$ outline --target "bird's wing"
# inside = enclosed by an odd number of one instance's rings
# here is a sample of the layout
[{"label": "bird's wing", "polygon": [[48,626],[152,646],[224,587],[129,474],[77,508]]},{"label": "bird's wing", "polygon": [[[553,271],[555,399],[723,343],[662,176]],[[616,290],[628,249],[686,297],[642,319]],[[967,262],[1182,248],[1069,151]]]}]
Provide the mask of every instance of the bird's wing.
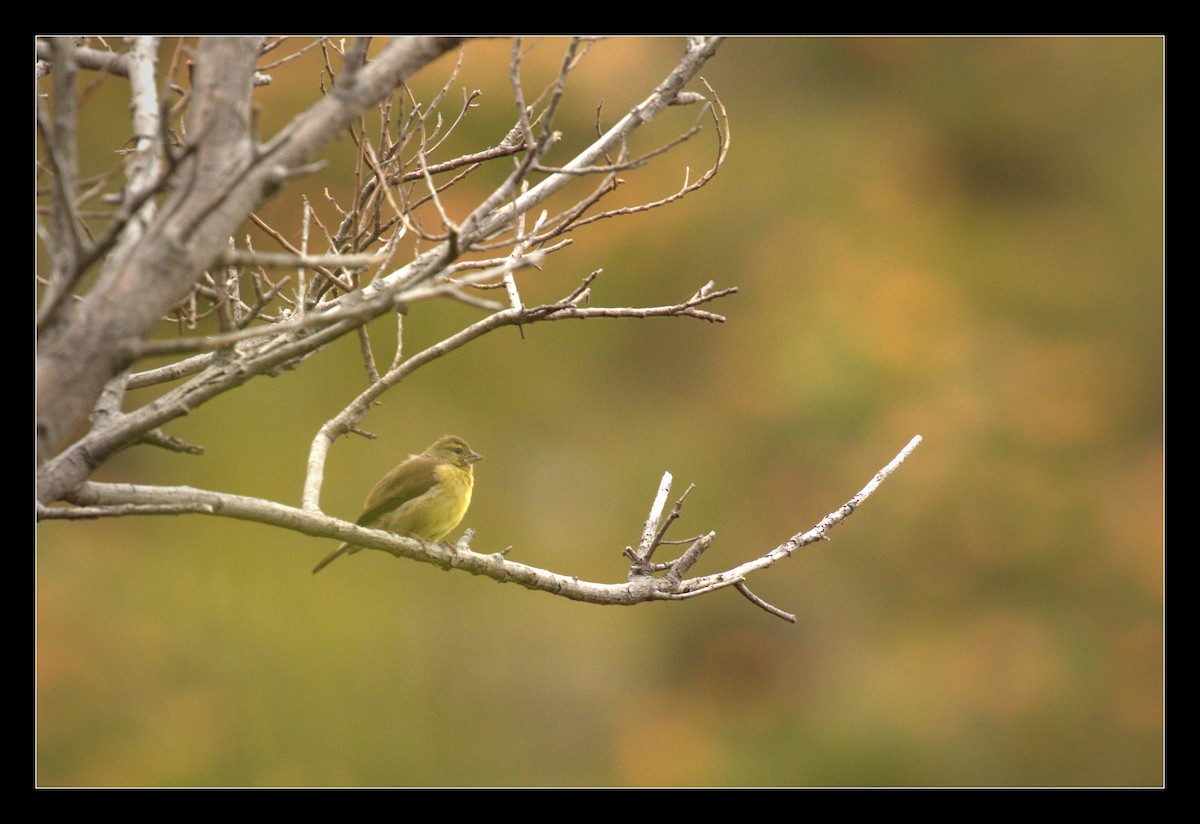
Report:
[{"label": "bird's wing", "polygon": [[434,471],[439,462],[436,458],[421,455],[411,457],[386,474],[372,489],[367,498],[364,512],[357,521],[358,525],[369,526],[383,513],[393,510],[408,501],[424,494],[436,484],[438,479]]}]

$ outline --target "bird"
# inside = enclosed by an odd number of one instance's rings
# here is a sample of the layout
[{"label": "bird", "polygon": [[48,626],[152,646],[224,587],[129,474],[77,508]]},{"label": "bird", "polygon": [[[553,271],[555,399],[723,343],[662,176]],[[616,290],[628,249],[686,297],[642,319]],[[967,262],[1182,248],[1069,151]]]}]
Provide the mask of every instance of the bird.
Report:
[{"label": "bird", "polygon": [[[446,434],[418,455],[411,455],[381,478],[370,491],[357,524],[427,541],[439,542],[458,525],[470,505],[473,487],[473,464],[484,458],[459,437]],[[343,554],[353,554],[363,547],[344,543],[318,563],[312,571],[314,575]]]}]

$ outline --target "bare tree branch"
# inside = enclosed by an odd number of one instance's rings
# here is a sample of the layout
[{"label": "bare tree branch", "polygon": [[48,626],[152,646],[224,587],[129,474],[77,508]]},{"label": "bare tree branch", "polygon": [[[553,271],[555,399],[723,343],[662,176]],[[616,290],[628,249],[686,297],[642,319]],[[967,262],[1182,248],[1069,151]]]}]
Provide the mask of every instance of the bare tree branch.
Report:
[{"label": "bare tree branch", "polygon": [[261,252],[255,252],[237,249],[228,249],[217,259],[220,265],[248,265],[285,268],[322,267],[336,267],[364,269],[382,261],[385,256],[376,254],[332,254],[312,255],[304,254],[298,250],[296,254]]},{"label": "bare tree branch", "polygon": [[922,439],[916,435],[892,461],[877,473],[867,485],[841,507],[821,520],[817,525],[807,532],[799,533],[757,559],[743,564],[727,572],[695,579],[688,583],[684,587],[703,587],[737,578],[744,579],[752,573],[772,566],[784,558],[789,557],[799,548],[827,539],[827,531],[843,521],[883,483],[918,446]]},{"label": "bare tree branch", "polygon": [[79,273],[77,262],[83,252],[84,242],[80,237],[80,218],[76,210],[77,168],[76,128],[78,113],[78,101],[74,92],[75,72],[72,41],[61,37],[52,39],[49,49],[58,68],[54,78],[53,119],[48,115],[41,100],[37,100],[37,123],[54,176],[53,216],[54,242],[51,248],[53,266],[39,319],[51,315],[78,281]]},{"label": "bare tree branch", "polygon": [[[355,72],[263,146],[255,146],[251,133],[250,94],[260,43],[257,39],[211,37],[201,41],[189,111],[189,135],[200,143],[194,157],[182,164],[178,185],[147,232],[147,241],[121,255],[110,255],[92,290],[70,313],[70,317],[48,327],[39,337],[37,401],[39,461],[47,460],[70,427],[91,405],[105,380],[123,369],[133,357],[129,342],[142,340],[224,247],[225,241],[250,210],[364,110],[456,42],[434,38],[397,38],[387,45],[377,59]],[[95,356],[84,359],[73,357],[80,350]],[[113,317],[113,307],[120,307],[120,319]]]},{"label": "bare tree branch", "polygon": [[[86,69],[104,71],[118,76],[129,77],[131,59],[127,54],[105,51],[84,47],[77,47],[72,50],[70,57],[72,63]],[[39,60],[47,61],[58,70],[62,65],[60,56],[55,54],[54,46],[44,38],[36,42],[36,53]]]},{"label": "bare tree branch", "polygon": [[[791,555],[797,548],[822,539],[827,531],[850,515],[911,453],[922,440],[917,436],[855,496],[808,531],[792,538],[754,561],[717,574],[693,578],[638,574],[623,583],[595,583],[509,560],[506,552],[483,554],[470,549],[471,530],[454,545],[424,542],[329,517],[314,509],[299,509],[260,499],[186,487],[166,487],[88,482],[70,496],[77,509],[38,507],[38,518],[98,517],[122,514],[177,514],[197,511],[285,528],[316,537],[335,539],[448,569],[454,569],[574,600],[603,605],[630,605],[652,601],[689,599],[732,586],[763,609],[788,621],[789,615],[752,595],[744,584],[747,576]],[[715,537],[710,533],[695,542],[706,546]],[[665,499],[664,484],[655,500]],[[645,529],[653,534],[656,525]]]},{"label": "bare tree branch", "polygon": [[[351,98],[356,106],[376,97],[385,85],[433,53],[426,42],[394,41],[378,57],[355,72],[344,72],[325,98],[286,127],[268,143],[255,149],[245,129],[249,121],[245,108],[218,115],[230,101],[244,101],[258,44],[246,49],[244,41],[202,40],[202,49],[233,49],[240,42],[245,53],[241,71],[206,79],[197,61],[196,83],[188,111],[213,110],[209,117],[193,117],[188,146],[195,146],[195,156],[180,164],[183,181],[161,208],[144,244],[125,256],[110,255],[96,285],[64,323],[51,325],[39,341],[39,441],[46,456],[56,432],[63,432],[73,407],[89,394],[89,381],[139,355],[206,349],[231,350],[222,358],[205,362],[189,359],[185,365],[138,375],[139,382],[180,377],[204,362],[188,383],[142,408],[94,430],[39,469],[39,499],[54,501],[85,478],[115,450],[134,442],[145,432],[260,374],[292,367],[338,337],[403,304],[438,295],[467,299],[448,281],[438,282],[457,258],[577,178],[573,173],[553,174],[529,187],[524,177],[545,147],[544,141],[528,151],[507,179],[476,207],[449,239],[364,287],[341,295],[329,294],[329,288],[349,289],[339,266],[324,267],[328,274],[304,290],[303,302],[294,316],[285,313],[268,326],[250,325],[200,339],[142,342],[152,322],[170,309],[162,283],[173,281],[176,289],[228,253],[226,243],[203,255],[193,250],[212,248],[218,233],[307,155],[309,148],[350,122],[352,110],[342,98]],[[594,161],[625,141],[631,131],[648,122],[680,93],[683,85],[716,49],[717,40],[692,40],[680,63],[644,102],[567,167],[594,166]],[[651,317],[681,315],[719,322],[724,318],[697,307],[711,297],[700,297],[676,306],[625,308],[548,305],[511,319],[519,323],[589,317]],[[188,298],[186,316],[196,320],[198,304],[234,309],[244,318],[262,313],[262,306],[246,306],[236,297],[235,272],[229,272],[222,289],[207,293],[202,285]],[[133,305],[135,317],[105,326],[106,309],[113,305]],[[183,218],[190,233],[189,254],[174,241]],[[66,355],[70,351],[95,351],[97,356],[84,365]],[[232,83],[231,75],[240,75],[239,91],[216,94],[216,85]],[[417,147],[416,162],[428,184],[431,167]],[[140,283],[140,272],[153,271],[164,276],[151,286]],[[208,142],[218,133],[230,143],[214,149]],[[532,259],[562,245],[528,253],[523,259]],[[518,241],[530,247],[545,241],[532,237]],[[335,236],[334,255],[348,251]],[[314,262],[306,252],[293,265]],[[222,66],[238,64],[230,58],[217,60]],[[548,125],[552,110],[541,115]]]},{"label": "bare tree branch", "polygon": [[161,176],[163,147],[160,104],[155,79],[159,38],[151,37],[129,38],[133,48],[126,54],[132,97],[134,149],[126,158],[126,184],[123,204],[130,213],[130,219],[122,229],[121,238],[114,250],[114,254],[121,255],[123,248],[139,243],[155,214],[155,203],[146,196],[149,192],[157,191],[161,184],[155,183]]},{"label": "bare tree branch", "polygon": [[[55,76],[51,107],[39,100],[36,119],[44,153],[37,231],[52,254],[38,315],[38,520],[198,513],[243,519],[354,544],[599,605],[689,599],[732,587],[772,616],[796,620],[750,591],[746,579],[818,539],[848,516],[917,447],[918,436],[853,499],[809,530],[731,570],[688,578],[717,538],[712,530],[685,541],[664,540],[693,488],[689,486],[664,518],[672,477],[664,474],[621,583],[593,583],[473,550],[470,529],[456,545],[430,544],[328,517],[319,504],[327,455],[338,436],[356,432],[374,402],[418,369],[500,328],[572,319],[682,317],[724,323],[709,305],[738,291],[707,282],[686,299],[660,306],[592,306],[594,270],[557,301],[528,306],[524,279],[572,241],[556,238],[588,224],[669,205],[705,186],[723,165],[730,146],[728,113],[706,82],[707,96],[683,90],[715,52],[721,38],[690,38],[679,61],[644,99],[565,164],[542,162],[561,137],[555,123],[571,77],[593,40],[571,39],[550,82],[527,101],[521,40],[515,41],[508,68],[516,123],[493,146],[445,160],[434,156],[469,114],[481,92],[464,90],[460,109],[442,115],[465,54],[429,102],[420,102],[404,80],[459,42],[456,38],[393,38],[369,60],[372,38],[316,40],[268,66],[276,67],[316,47],[324,58],[320,98],[264,143],[259,141],[251,90],[262,80],[255,63],[284,40],[212,37],[199,40],[186,89],[173,83],[183,46],[176,47],[161,94],[155,85],[158,38],[128,38],[124,54],[98,53],[72,38],[38,42],[39,56]],[[319,428],[310,445],[300,509],[251,497],[185,487],[88,482],[93,471],[120,450],[142,443],[189,455],[204,449],[163,432],[162,426],[254,378],[295,368],[343,335],[357,334],[368,385]],[[133,102],[132,137],[125,153],[123,190],[105,193],[116,171],[80,176],[76,154],[80,101],[74,89],[77,65],[128,79]],[[300,227],[274,227],[253,211],[286,182],[317,169],[314,153],[346,133],[354,167],[352,193],[324,194],[337,216],[328,229],[304,194]],[[661,158],[711,125],[716,134],[716,158],[699,179],[686,169],[680,189],[662,198],[593,213],[626,174]],[[423,301],[443,297],[467,303],[487,314],[413,355],[403,352],[404,314]],[[631,159],[630,139],[668,106],[704,103],[693,126]],[[390,312],[398,319],[396,355],[382,375],[365,324]],[[445,193],[494,159],[506,170],[490,193],[469,201]],[[249,232],[235,245],[234,235],[247,218],[282,252],[259,252]],[[127,390],[182,381],[127,412]],[[196,353],[175,363],[132,373],[133,363],[149,355]],[[54,455],[74,423],[90,412],[90,429]],[[553,215],[542,205],[571,185],[579,192]],[[653,559],[660,546],[687,545],[673,560]],[[413,244],[411,258],[392,268],[403,242]],[[494,289],[508,300],[490,300],[475,292]]]},{"label": "bare tree branch", "polygon": [[734,585],[747,599],[767,612],[791,623],[796,623],[796,616],[792,614],[773,606],[750,591],[744,580],[740,580]]},{"label": "bare tree branch", "polygon": [[211,364],[213,359],[212,355],[207,353],[161,367],[131,374],[127,380],[127,389],[136,389],[176,380],[195,374]]}]

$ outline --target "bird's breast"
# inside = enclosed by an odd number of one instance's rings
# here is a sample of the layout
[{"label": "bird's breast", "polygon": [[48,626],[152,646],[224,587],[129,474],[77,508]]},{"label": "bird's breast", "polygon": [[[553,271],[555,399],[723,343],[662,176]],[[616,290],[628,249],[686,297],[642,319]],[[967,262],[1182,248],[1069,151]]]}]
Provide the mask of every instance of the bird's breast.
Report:
[{"label": "bird's breast", "polygon": [[440,541],[458,525],[470,505],[473,486],[473,474],[469,468],[464,470],[450,465],[441,465],[434,469],[435,482],[425,493],[404,503],[392,511],[382,516],[377,524],[381,528],[401,534],[406,534],[434,541]]}]

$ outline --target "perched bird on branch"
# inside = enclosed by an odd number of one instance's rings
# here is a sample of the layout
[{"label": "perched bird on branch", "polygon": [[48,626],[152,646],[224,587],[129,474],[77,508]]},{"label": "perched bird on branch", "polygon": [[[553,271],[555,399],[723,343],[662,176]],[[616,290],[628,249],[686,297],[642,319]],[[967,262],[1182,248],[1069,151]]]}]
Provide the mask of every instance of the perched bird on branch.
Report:
[{"label": "perched bird on branch", "polygon": [[[472,450],[464,440],[455,436],[443,436],[419,455],[412,455],[389,472],[370,490],[362,514],[356,522],[361,526],[389,531],[396,534],[431,541],[440,541],[458,525],[470,505],[473,486],[473,464],[484,457]],[[314,567],[313,575],[343,554],[353,554],[362,548],[349,544],[343,544]]]}]

